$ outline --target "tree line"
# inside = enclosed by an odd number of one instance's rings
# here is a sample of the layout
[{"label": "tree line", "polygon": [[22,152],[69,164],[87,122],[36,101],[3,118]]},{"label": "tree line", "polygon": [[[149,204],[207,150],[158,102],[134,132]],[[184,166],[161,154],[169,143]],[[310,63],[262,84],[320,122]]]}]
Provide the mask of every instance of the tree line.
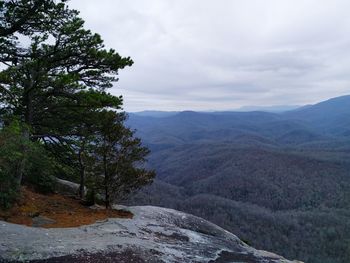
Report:
[{"label": "tree line", "polygon": [[142,166],[149,151],[125,124],[127,116],[122,110],[123,101],[121,96],[114,96],[108,91],[118,79],[118,71],[133,64],[131,57],[122,57],[115,50],[106,48],[100,35],[86,29],[78,11],[69,8],[66,0],[6,0],[0,2],[0,162],[0,203],[3,208],[10,207],[18,196],[22,184],[29,184],[43,191],[51,191],[54,187],[54,176],[72,179],[79,182],[80,186],[79,194],[82,199],[86,198],[85,186],[89,189],[92,198],[98,193],[103,195],[106,207],[110,207],[112,202],[121,198],[131,191],[151,182],[155,174]]}]

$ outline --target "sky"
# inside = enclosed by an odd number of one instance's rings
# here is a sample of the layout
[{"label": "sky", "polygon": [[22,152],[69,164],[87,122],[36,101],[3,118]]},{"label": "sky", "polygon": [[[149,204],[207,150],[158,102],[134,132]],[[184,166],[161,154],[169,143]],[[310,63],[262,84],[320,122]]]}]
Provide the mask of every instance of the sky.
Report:
[{"label": "sky", "polygon": [[121,56],[130,56],[134,62],[134,66],[119,71],[119,80],[109,92],[124,96],[124,110],[129,111],[156,110],[176,111],[181,110],[230,110],[245,106],[302,105],[318,102],[333,97],[350,94],[350,1],[342,0],[175,0],[70,0],[69,6],[80,11],[80,15],[86,22],[86,27],[101,35],[105,41],[106,47],[115,49]]}]

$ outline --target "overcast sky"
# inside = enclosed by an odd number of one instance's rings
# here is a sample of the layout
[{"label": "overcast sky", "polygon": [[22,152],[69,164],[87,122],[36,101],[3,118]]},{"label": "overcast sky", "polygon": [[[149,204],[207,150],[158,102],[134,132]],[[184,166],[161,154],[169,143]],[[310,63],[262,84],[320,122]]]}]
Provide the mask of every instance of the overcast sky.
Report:
[{"label": "overcast sky", "polygon": [[329,98],[350,93],[350,1],[344,0],[212,0],[71,0],[69,5],[74,8],[80,10],[88,28],[102,35],[107,47],[115,48],[122,56],[129,56],[136,62],[132,67],[120,71],[120,80],[111,91],[115,95],[123,94],[124,100],[124,107],[127,111],[156,110],[224,110],[237,108],[241,106],[300,105],[317,102]]}]

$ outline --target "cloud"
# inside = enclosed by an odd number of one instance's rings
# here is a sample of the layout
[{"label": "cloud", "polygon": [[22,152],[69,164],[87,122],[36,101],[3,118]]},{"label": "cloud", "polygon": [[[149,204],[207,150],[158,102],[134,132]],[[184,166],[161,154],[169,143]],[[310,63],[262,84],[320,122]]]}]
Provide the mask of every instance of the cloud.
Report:
[{"label": "cloud", "polygon": [[112,93],[124,96],[126,110],[133,111],[149,109],[172,110],[203,110],[212,109],[221,110],[237,108],[246,105],[272,105],[313,103],[327,98],[350,93],[350,53],[348,49],[350,42],[350,17],[348,13],[350,2],[346,0],[327,0],[323,1],[309,0],[298,1],[292,0],[223,0],[219,1],[199,0],[186,1],[182,0],[132,0],[70,0],[70,6],[81,11],[81,15],[86,21],[86,26],[101,34],[108,47],[112,47],[124,56],[131,56],[135,63],[131,68],[120,71],[120,80],[113,89]]}]

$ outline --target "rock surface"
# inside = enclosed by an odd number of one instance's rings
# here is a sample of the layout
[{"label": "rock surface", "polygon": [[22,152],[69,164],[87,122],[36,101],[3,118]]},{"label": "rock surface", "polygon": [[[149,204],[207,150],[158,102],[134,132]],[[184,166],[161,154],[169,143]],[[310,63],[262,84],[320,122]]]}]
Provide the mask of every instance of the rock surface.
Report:
[{"label": "rock surface", "polygon": [[[79,184],[69,181],[57,178],[55,178],[56,180],[56,191],[61,194],[70,196],[74,196],[78,195],[79,189]],[[85,191],[86,193],[86,188]]]},{"label": "rock surface", "polygon": [[102,262],[208,262],[212,263],[235,262],[247,262],[251,263],[258,262],[291,262],[275,254],[255,249],[247,245],[231,233],[203,219],[170,209],[149,206],[129,207],[134,215],[134,219],[110,219],[90,225],[76,228],[54,229],[35,228],[12,224],[0,221],[0,262]]}]

